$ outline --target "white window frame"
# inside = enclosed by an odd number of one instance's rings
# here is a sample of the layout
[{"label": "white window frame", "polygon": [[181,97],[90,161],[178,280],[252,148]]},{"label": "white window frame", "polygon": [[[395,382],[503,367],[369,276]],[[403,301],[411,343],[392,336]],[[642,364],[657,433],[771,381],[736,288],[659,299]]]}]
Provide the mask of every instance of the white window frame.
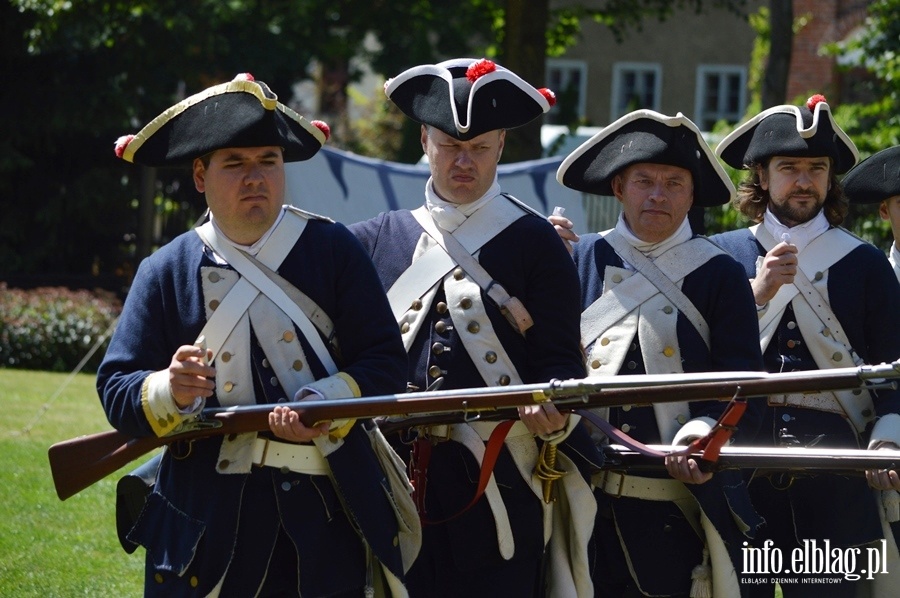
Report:
[{"label": "white window frame", "polygon": [[662,66],[658,63],[634,62],[618,62],[613,65],[613,76],[610,109],[610,120],[614,121],[627,113],[627,108],[621,106],[619,101],[623,86],[623,78],[625,74],[630,73],[644,74],[648,72],[654,74],[653,106],[643,106],[659,112],[660,108],[662,89]]},{"label": "white window frame", "polygon": [[[723,76],[720,80],[719,107],[714,113],[716,121],[725,119],[734,124],[740,121],[747,109],[747,96],[746,92],[748,72],[746,66],[722,64],[702,64],[697,66],[696,75],[695,100],[695,121],[700,128],[705,130],[707,128],[704,124],[708,117],[704,106],[706,94],[706,75],[715,74]],[[738,75],[740,79],[739,86],[739,102],[737,112],[729,115],[723,108],[724,96],[722,87],[727,76]]]},{"label": "white window frame", "polygon": [[[582,60],[550,58],[546,60],[545,67],[547,71],[547,80],[550,81],[550,70],[557,70],[561,72],[562,87],[559,89],[551,88],[552,91],[558,95],[562,94],[565,90],[571,78],[572,73],[577,72],[580,78],[580,85],[578,90],[577,109],[577,114],[580,119],[586,119],[587,87],[587,79],[588,69],[587,62]],[[550,108],[549,114],[554,114],[560,110],[556,105]]]}]

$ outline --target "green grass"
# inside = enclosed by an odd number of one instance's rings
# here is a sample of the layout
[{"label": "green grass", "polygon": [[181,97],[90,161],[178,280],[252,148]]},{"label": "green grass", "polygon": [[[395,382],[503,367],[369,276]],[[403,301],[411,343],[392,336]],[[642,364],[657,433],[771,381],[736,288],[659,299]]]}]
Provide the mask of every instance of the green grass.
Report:
[{"label": "green grass", "polygon": [[110,429],[96,394],[93,375],[79,374],[72,379],[66,374],[0,369],[0,401],[3,417],[0,421],[0,454],[4,462],[0,470],[0,597],[63,597],[76,596],[109,597],[142,596],[143,548],[129,556],[118,544],[115,526],[115,486],[119,475],[112,475],[63,502],[55,494],[46,451],[55,442]]}]

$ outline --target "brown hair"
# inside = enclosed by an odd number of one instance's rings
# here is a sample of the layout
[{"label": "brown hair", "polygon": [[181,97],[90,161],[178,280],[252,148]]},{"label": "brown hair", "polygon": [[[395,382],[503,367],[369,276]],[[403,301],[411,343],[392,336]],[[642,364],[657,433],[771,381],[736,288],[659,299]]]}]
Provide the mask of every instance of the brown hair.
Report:
[{"label": "brown hair", "polygon": [[[768,167],[768,161],[764,164],[752,163],[746,166],[749,171],[738,187],[732,205],[751,221],[755,223],[762,222],[770,198],[769,192],[761,187],[759,171]],[[836,226],[841,224],[848,212],[848,202],[844,194],[843,189],[835,173],[833,168],[829,168],[829,188],[822,207],[825,217],[831,225]]]}]

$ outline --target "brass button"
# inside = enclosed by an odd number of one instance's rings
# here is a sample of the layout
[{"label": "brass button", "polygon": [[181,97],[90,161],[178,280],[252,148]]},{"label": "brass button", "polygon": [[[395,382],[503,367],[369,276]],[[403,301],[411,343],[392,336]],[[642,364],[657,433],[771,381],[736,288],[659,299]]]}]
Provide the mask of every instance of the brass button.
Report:
[{"label": "brass button", "polygon": [[480,324],[476,321],[472,321],[468,324],[467,329],[469,333],[474,334],[478,333],[480,329]]},{"label": "brass button", "polygon": [[787,328],[791,330],[795,329],[797,325],[796,322],[792,321],[789,321],[787,324]]},{"label": "brass button", "polygon": [[463,309],[468,309],[472,307],[472,299],[467,297],[464,297],[460,302],[460,307]]},{"label": "brass button", "polygon": [[283,481],[281,485],[282,490],[286,492],[290,490],[291,488],[291,483],[287,481]]},{"label": "brass button", "polygon": [[629,370],[633,370],[636,369],[637,365],[636,362],[632,361],[630,361],[627,363],[627,367]]},{"label": "brass button", "polygon": [[304,365],[302,361],[298,359],[293,362],[292,366],[295,371],[300,371],[303,369]]},{"label": "brass button", "polygon": [[208,279],[209,281],[213,283],[217,283],[221,278],[220,274],[214,271],[209,274]]},{"label": "brass button", "polygon": [[163,583],[164,579],[161,573],[155,573],[154,578],[154,580],[158,583]]},{"label": "brass button", "polygon": [[441,376],[441,368],[436,365],[431,365],[428,370],[428,374],[433,378],[437,378]]},{"label": "brass button", "polygon": [[233,382],[229,381],[223,385],[224,390],[227,392],[231,392],[233,389],[235,385]]},{"label": "brass button", "polygon": [[627,433],[631,430],[631,426],[630,425],[626,423],[627,424],[622,424],[620,428],[622,432]]},{"label": "brass button", "polygon": [[412,310],[417,311],[421,310],[423,305],[421,300],[417,299],[412,302],[411,307]]},{"label": "brass button", "polygon": [[618,283],[622,281],[622,275],[617,273],[612,276],[612,280],[614,283]]},{"label": "brass button", "polygon": [[817,281],[819,281],[823,279],[824,275],[822,272],[816,272],[814,276],[814,280]]},{"label": "brass button", "polygon": [[840,352],[835,352],[833,355],[833,360],[836,361],[841,361],[843,357],[842,356]]},{"label": "brass button", "polygon": [[[858,396],[862,394],[862,389],[860,389],[856,388],[858,389],[854,389],[850,392],[854,395]],[[869,410],[864,410],[863,413],[863,415],[867,415],[865,412]]]},{"label": "brass button", "polygon": [[399,540],[398,536],[394,536],[392,540],[393,547],[394,546],[398,546],[399,542]]},{"label": "brass button", "polygon": [[436,311],[441,314],[443,314],[447,312],[448,311],[448,307],[446,303],[442,301],[437,303],[436,307]]},{"label": "brass button", "polygon": [[610,341],[610,339],[605,337],[601,339],[600,343],[602,346],[606,346],[609,345]]},{"label": "brass button", "polygon": [[687,417],[683,414],[679,414],[676,418],[676,420],[680,425],[684,425],[687,421]]},{"label": "brass button", "polygon": [[209,302],[209,308],[214,311],[216,310],[220,303],[219,301],[214,299]]},{"label": "brass button", "polygon": [[432,346],[432,351],[435,355],[439,355],[443,353],[445,349],[444,345],[443,344],[439,342],[435,342]]},{"label": "brass button", "polygon": [[231,353],[226,351],[227,352],[223,352],[220,356],[221,360],[226,363],[230,361],[232,355]]},{"label": "brass button", "polygon": [[230,465],[230,461],[226,459],[222,459],[218,464],[218,469],[223,470],[227,469]]},{"label": "brass button", "polygon": [[867,408],[867,409],[862,410],[861,414],[865,417],[870,417],[872,414],[871,410]]},{"label": "brass button", "polygon": [[668,305],[664,306],[662,311],[666,314],[670,314],[674,311],[672,306]]},{"label": "brass button", "polygon": [[270,379],[270,383],[272,386],[276,386],[278,385],[278,381],[277,377],[273,376]]},{"label": "brass button", "polygon": [[282,338],[285,342],[291,342],[294,340],[295,336],[294,332],[290,330],[288,330],[283,333]]},{"label": "brass button", "polygon": [[485,354],[484,358],[487,363],[492,364],[496,362],[497,360],[497,355],[494,351],[489,351]]},{"label": "brass button", "polygon": [[498,382],[500,386],[505,386],[509,385],[511,380],[509,375],[503,375],[499,378]]},{"label": "brass button", "polygon": [[442,321],[438,321],[435,325],[434,328],[437,333],[442,334],[446,332],[447,328],[447,327],[446,323]]},{"label": "brass button", "polygon": [[270,364],[267,358],[263,358],[261,364],[263,368],[267,368],[267,370],[270,366]]},{"label": "brass button", "polygon": [[630,346],[629,350],[632,351],[636,351],[638,347],[637,348],[637,343],[632,343]]},{"label": "brass button", "polygon": [[168,422],[167,422],[166,418],[162,417],[160,417],[159,419],[158,417],[158,422],[159,427],[166,427]]},{"label": "brass button", "polygon": [[400,327],[401,334],[405,334],[409,332],[410,328],[410,324],[407,322],[403,322]]},{"label": "brass button", "polygon": [[594,369],[599,369],[600,365],[601,367],[601,362],[598,360],[593,360],[591,363],[591,367]]},{"label": "brass button", "polygon": [[191,576],[189,583],[190,583],[191,587],[195,588],[198,586],[199,582],[198,578],[195,576]]},{"label": "brass button", "polygon": [[823,336],[827,337],[831,335],[831,332],[829,328],[827,327],[825,328],[824,328],[822,332]]},{"label": "brass button", "polygon": [[663,354],[667,357],[671,357],[674,355],[675,351],[672,347],[665,347],[663,351]]},{"label": "brass button", "polygon": [[792,349],[799,344],[798,342],[792,339],[790,340],[788,340],[786,344],[788,348]]},{"label": "brass button", "polygon": [[453,272],[453,278],[456,280],[460,280],[464,277],[464,273],[462,269],[460,268],[456,268]]},{"label": "brass button", "polygon": [[623,411],[627,411],[626,412],[630,411],[633,407],[632,405],[625,405],[621,407]]}]

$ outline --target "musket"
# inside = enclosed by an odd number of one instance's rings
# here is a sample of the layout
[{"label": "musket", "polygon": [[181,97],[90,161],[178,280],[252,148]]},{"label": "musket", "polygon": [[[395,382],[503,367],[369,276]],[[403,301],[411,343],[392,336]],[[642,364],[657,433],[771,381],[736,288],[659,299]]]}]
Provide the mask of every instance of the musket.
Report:
[{"label": "musket", "polygon": [[[900,465],[900,450],[886,449],[873,450],[784,446],[775,447],[723,446],[711,470],[743,469],[765,470],[775,472],[826,472],[850,474],[861,474],[866,470],[876,470],[897,469]],[[602,448],[606,458],[603,468],[615,471],[635,472],[664,469],[664,461],[662,457],[643,453],[635,449],[619,445],[609,445]],[[667,445],[646,445],[649,449],[666,454],[680,451],[678,447]],[[701,458],[701,452],[689,456]]]},{"label": "musket", "polygon": [[[412,418],[426,414],[433,420],[436,414],[445,421],[517,418],[517,407],[550,402],[560,411],[571,411],[576,409],[716,399],[729,400],[735,396],[748,397],[797,392],[842,390],[896,384],[889,381],[900,377],[900,361],[888,364],[776,374],[747,371],[654,375],[604,376],[566,380],[555,380],[545,383],[439,391],[427,391],[341,400],[307,400],[278,404],[295,410],[306,427],[325,421],[389,417]],[[115,430],[79,437],[54,444],[48,451],[53,480],[59,499],[65,500],[138,458],[164,445],[216,436],[269,430],[268,416],[275,404],[262,404],[222,408],[206,408],[195,419],[186,422],[175,432],[163,437],[148,436],[132,437]]]}]

